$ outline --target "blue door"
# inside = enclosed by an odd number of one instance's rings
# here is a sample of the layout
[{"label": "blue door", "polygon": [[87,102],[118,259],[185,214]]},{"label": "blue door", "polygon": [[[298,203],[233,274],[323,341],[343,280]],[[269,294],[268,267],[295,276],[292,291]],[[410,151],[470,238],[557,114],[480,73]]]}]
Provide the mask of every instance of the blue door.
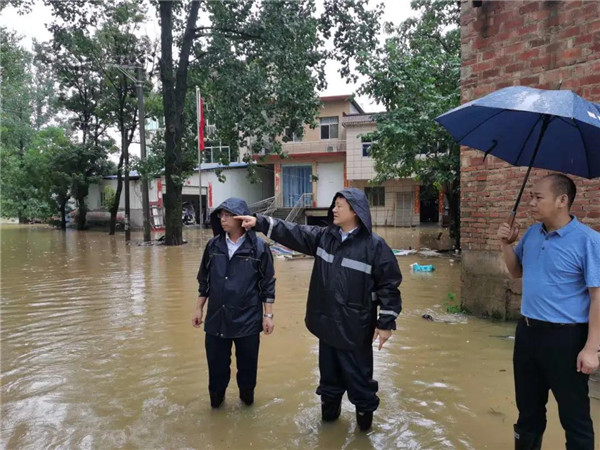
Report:
[{"label": "blue door", "polygon": [[300,166],[288,166],[284,165],[282,168],[283,184],[283,201],[284,207],[293,207],[301,196],[305,193],[312,193],[312,165]]}]

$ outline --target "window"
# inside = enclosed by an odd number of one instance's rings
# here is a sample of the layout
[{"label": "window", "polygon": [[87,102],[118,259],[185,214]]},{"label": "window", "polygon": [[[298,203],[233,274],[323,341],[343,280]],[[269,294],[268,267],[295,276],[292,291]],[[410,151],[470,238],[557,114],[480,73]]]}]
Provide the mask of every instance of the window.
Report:
[{"label": "window", "polygon": [[360,136],[362,148],[362,156],[365,157],[371,157],[371,153],[372,145],[371,139],[366,137],[364,134]]},{"label": "window", "polygon": [[374,207],[385,206],[385,187],[365,187],[364,191],[369,201],[369,206]]},{"label": "window", "polygon": [[320,118],[320,135],[322,140],[331,139],[338,139],[338,129],[339,119],[336,115],[336,117],[326,117]]},{"label": "window", "polygon": [[302,137],[300,137],[288,127],[288,128],[285,129],[285,135],[288,140],[287,142],[302,142]]},{"label": "window", "polygon": [[363,142],[362,145],[362,156],[365,157],[370,157],[371,155],[371,145],[373,145],[369,142]]},{"label": "window", "polygon": [[224,164],[238,161],[236,152],[231,150],[229,146],[207,146],[202,153],[202,162],[207,163],[220,163]]}]

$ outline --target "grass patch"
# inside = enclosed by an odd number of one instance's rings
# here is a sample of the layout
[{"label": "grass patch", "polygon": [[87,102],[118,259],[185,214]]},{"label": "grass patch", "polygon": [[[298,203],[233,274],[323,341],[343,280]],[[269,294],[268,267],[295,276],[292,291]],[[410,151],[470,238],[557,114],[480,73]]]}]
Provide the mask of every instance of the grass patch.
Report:
[{"label": "grass patch", "polygon": [[467,311],[462,308],[460,304],[453,303],[456,301],[456,294],[452,292],[448,292],[447,295],[447,301],[443,303],[443,305],[447,312],[453,314],[468,314],[468,311]]}]

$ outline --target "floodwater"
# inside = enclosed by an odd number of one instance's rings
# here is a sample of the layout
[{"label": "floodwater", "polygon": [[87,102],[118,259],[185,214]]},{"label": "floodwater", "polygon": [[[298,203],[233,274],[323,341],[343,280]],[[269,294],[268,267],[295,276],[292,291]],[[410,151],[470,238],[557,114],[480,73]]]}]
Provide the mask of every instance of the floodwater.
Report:
[{"label": "floodwater", "polygon": [[[396,332],[381,352],[375,352],[375,377],[379,380],[381,404],[369,433],[357,431],[353,407],[345,398],[341,418],[334,424],[321,424],[319,399],[314,393],[318,380],[316,339],[304,328],[303,315],[312,259],[275,260],[277,280],[274,334],[262,337],[256,403],[250,408],[241,405],[233,378],[222,409],[214,411],[209,405],[203,331],[191,327],[191,315],[197,294],[196,271],[200,259],[202,242],[199,229],[186,229],[187,246],[174,247],[125,245],[123,235],[111,237],[101,232],[56,231],[42,226],[2,225],[1,230],[1,395],[1,447],[9,449],[71,448],[328,449],[447,449],[507,449],[513,446],[512,425],[516,415],[513,393],[511,358],[515,324],[492,322],[446,312],[444,303],[460,301],[460,261],[451,257],[426,258],[416,255],[398,258],[405,278],[401,288],[405,307]],[[437,228],[417,230],[379,229],[393,248],[437,247]],[[564,448],[564,437],[557,418],[556,404],[551,399],[544,448]],[[434,273],[410,273],[411,262],[435,264]],[[600,401],[592,401],[597,430],[600,425]],[[430,314],[436,321],[423,320],[422,314]]]}]

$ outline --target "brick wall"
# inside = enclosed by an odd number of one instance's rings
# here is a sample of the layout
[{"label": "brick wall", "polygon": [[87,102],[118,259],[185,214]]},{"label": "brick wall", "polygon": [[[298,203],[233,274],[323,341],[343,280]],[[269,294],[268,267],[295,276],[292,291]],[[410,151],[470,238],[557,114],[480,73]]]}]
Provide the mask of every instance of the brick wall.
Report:
[{"label": "brick wall", "polygon": [[[569,89],[591,101],[600,102],[600,1],[484,1],[481,8],[474,8],[469,0],[462,3],[461,31],[462,47],[461,85],[462,101],[466,102],[507,86],[520,85],[557,90],[562,79],[562,89]],[[521,184],[526,169],[513,167],[491,156],[484,162],[482,152],[463,147],[461,154],[461,236],[464,253],[463,270],[463,301],[466,307],[479,314],[503,318],[514,317],[518,312],[520,301],[520,284],[508,280],[495,235],[499,224],[508,217]],[[574,177],[579,192],[572,210],[583,222],[600,231],[600,179],[590,180]],[[532,223],[527,214],[527,202],[528,194],[526,190],[516,219],[523,230]],[[531,181],[549,172],[541,170],[533,170]]]}]

